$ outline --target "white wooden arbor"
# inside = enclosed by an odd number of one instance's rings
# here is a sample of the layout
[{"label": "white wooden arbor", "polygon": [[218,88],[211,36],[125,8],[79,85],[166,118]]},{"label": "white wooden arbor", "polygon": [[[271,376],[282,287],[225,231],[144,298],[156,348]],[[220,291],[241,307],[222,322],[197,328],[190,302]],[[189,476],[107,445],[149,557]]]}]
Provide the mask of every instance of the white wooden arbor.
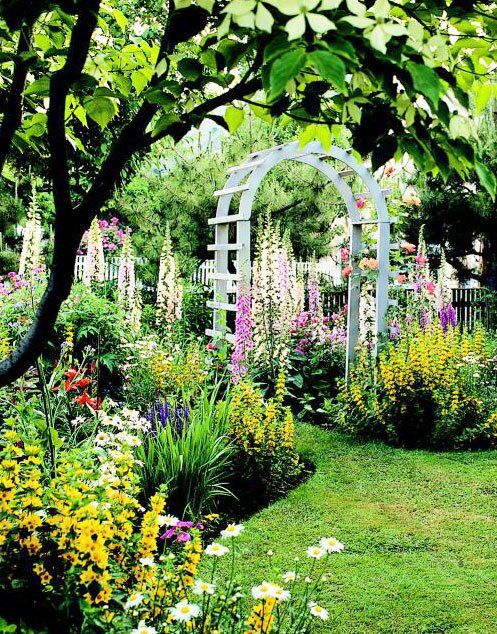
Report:
[{"label": "white wooden arbor", "polygon": [[[207,303],[213,310],[213,328],[206,331],[206,335],[234,340],[234,335],[226,332],[226,311],[237,311],[236,303],[229,303],[228,282],[251,281],[251,259],[250,226],[253,202],[262,179],[274,166],[285,160],[292,160],[312,166],[328,178],[340,193],[347,208],[351,227],[350,252],[353,271],[349,278],[348,297],[347,358],[347,378],[359,338],[359,323],[361,272],[358,266],[362,250],[363,226],[372,224],[378,225],[377,238],[377,250],[378,270],[376,284],[376,301],[375,330],[376,338],[387,329],[386,317],[389,304],[388,294],[390,273],[390,224],[394,221],[389,217],[386,201],[389,190],[383,190],[364,165],[360,164],[349,152],[334,146],[326,153],[319,142],[313,142],[300,149],[298,141],[250,154],[245,163],[228,169],[229,176],[224,189],[214,192],[218,199],[216,216],[208,221],[215,229],[215,243],[207,246],[215,255],[216,271],[214,275],[214,300]],[[372,201],[377,217],[363,218],[357,204],[359,196]],[[355,175],[360,178],[365,187],[363,192],[354,194],[344,177]],[[238,213],[230,214],[232,199],[237,193],[241,193]],[[344,170],[338,171],[326,159],[333,159],[344,164]],[[235,254],[234,262],[229,253]]]}]

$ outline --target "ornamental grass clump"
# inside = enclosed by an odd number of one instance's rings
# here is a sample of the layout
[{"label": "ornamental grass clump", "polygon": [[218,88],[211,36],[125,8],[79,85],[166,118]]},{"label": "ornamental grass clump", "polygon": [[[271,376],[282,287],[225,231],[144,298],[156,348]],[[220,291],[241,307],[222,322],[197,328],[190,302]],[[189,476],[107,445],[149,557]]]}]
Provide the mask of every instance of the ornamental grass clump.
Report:
[{"label": "ornamental grass clump", "polygon": [[464,447],[491,447],[497,445],[497,382],[494,371],[496,343],[480,325],[473,334],[436,323],[413,330],[411,334],[385,346],[375,363],[366,350],[362,352],[352,369],[348,386],[343,383],[336,404],[332,409],[337,425],[344,430],[363,435],[380,438],[395,445],[444,449]]}]

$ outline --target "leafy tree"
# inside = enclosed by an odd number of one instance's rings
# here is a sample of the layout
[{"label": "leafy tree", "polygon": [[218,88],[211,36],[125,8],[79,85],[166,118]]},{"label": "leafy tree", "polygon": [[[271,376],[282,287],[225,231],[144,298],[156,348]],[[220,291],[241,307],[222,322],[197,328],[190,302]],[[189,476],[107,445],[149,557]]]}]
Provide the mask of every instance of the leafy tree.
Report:
[{"label": "leafy tree", "polygon": [[[124,218],[134,228],[133,243],[147,265],[140,272],[141,277],[151,283],[157,276],[156,266],[166,223],[170,225],[176,253],[187,259],[205,260],[213,255],[207,249],[206,232],[209,218],[215,216],[217,201],[212,193],[225,185],[227,168],[239,163],[249,152],[277,145],[293,139],[296,133],[296,124],[280,126],[252,118],[247,119],[233,136],[225,135],[203,143],[194,137],[175,148],[157,146],[126,187],[116,196],[115,213]],[[312,168],[293,162],[284,162],[267,174],[258,191],[253,210],[254,220],[267,211],[278,221],[291,240],[297,258],[329,255],[332,235],[341,230],[333,225],[334,218],[346,212],[345,205],[329,181]],[[257,221],[251,226],[255,237]]]},{"label": "leafy tree", "polygon": [[30,149],[42,156],[51,179],[55,210],[54,254],[49,282],[30,331],[15,352],[0,365],[0,386],[14,380],[33,363],[54,325],[61,304],[70,292],[75,255],[83,232],[110,197],[136,153],[146,152],[154,142],[170,136],[176,143],[206,117],[221,122],[219,107],[229,105],[223,119],[232,132],[244,117],[239,105],[246,101],[259,116],[287,116],[303,124],[302,143],[317,137],[328,146],[336,126],[347,125],[351,130],[353,147],[363,155],[371,153],[374,168],[407,151],[420,169],[447,177],[453,169],[464,176],[473,165],[483,185],[493,194],[497,186],[492,172],[478,159],[468,138],[471,133],[465,118],[469,92],[474,91],[480,104],[489,99],[494,89],[485,76],[494,59],[497,23],[483,1],[457,0],[397,0],[345,0],[167,0],[162,11],[149,1],[138,11],[138,2],[124,3],[135,10],[125,15],[116,0],[4,0],[0,6],[2,46],[1,81],[0,171],[15,152]]},{"label": "leafy tree", "polygon": [[[402,228],[410,240],[414,241],[423,225],[427,242],[442,245],[448,262],[454,267],[461,281],[473,279],[490,288],[497,289],[497,203],[477,184],[476,175],[467,182],[456,175],[444,182],[439,178],[430,177],[423,179],[420,189],[422,204],[403,219]],[[495,115],[487,112],[479,127],[479,142],[481,146],[481,152],[486,164],[497,178],[497,129]],[[481,272],[467,267],[466,258],[475,255],[481,257],[483,266]]]}]

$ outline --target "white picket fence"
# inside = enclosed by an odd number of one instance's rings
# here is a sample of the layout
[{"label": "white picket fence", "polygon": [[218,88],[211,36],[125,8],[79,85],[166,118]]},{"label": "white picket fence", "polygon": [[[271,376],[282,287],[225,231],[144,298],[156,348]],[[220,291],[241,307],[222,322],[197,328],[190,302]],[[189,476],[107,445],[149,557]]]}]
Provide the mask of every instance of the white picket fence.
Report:
[{"label": "white picket fence", "polygon": [[[215,264],[214,260],[205,260],[198,268],[192,276],[192,281],[203,285],[209,287],[213,284],[213,277],[215,273]],[[317,272],[330,278],[331,282],[338,286],[342,283],[341,268],[334,260],[329,259],[317,262]],[[305,262],[299,261],[297,264],[297,272],[305,275],[309,270],[312,264],[311,262]],[[233,281],[230,283],[233,288],[228,288],[228,292],[232,292],[235,290]]]},{"label": "white picket fence", "polygon": [[[117,280],[118,276],[119,266],[119,260],[115,258],[107,258],[105,261],[105,281],[112,281]],[[75,268],[74,274],[77,281],[81,281],[83,278],[83,274],[86,257],[86,255],[78,255],[76,259]]]},{"label": "white picket fence", "polygon": [[[191,277],[191,281],[209,287],[213,285],[213,277],[215,273],[215,264],[214,260],[205,260],[197,269]],[[340,268],[333,260],[324,260],[317,263],[317,269],[320,274],[330,277],[335,284],[339,285],[341,281],[341,273]],[[115,258],[107,258],[105,264],[105,277],[106,281],[114,281],[118,279],[119,260]],[[82,281],[86,255],[80,255],[76,257],[75,272],[75,280]],[[308,272],[311,265],[311,262],[297,262],[297,271],[304,274]],[[231,282],[232,288],[228,288],[229,292],[235,292],[234,282]]]}]

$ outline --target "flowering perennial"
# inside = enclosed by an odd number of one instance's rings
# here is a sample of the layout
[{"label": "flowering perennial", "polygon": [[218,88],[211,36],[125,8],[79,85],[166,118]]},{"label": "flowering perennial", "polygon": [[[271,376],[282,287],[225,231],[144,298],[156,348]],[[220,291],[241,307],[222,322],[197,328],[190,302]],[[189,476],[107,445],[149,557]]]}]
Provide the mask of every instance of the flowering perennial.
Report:
[{"label": "flowering perennial", "polygon": [[91,224],[88,236],[87,252],[84,264],[83,275],[82,282],[88,286],[93,282],[102,283],[105,279],[105,263],[103,245],[101,233],[96,217]]},{"label": "flowering perennial", "polygon": [[157,325],[163,325],[167,328],[173,323],[181,318],[182,314],[182,303],[183,289],[181,280],[178,275],[176,261],[173,252],[169,223],[166,226],[165,236],[160,259],[159,272],[159,276],[157,288]]},{"label": "flowering perennial", "polygon": [[23,241],[19,267],[19,277],[30,278],[34,275],[37,275],[41,269],[41,250],[42,230],[40,212],[39,208],[36,202],[36,193],[34,189],[27,213],[27,222],[23,232]]}]

